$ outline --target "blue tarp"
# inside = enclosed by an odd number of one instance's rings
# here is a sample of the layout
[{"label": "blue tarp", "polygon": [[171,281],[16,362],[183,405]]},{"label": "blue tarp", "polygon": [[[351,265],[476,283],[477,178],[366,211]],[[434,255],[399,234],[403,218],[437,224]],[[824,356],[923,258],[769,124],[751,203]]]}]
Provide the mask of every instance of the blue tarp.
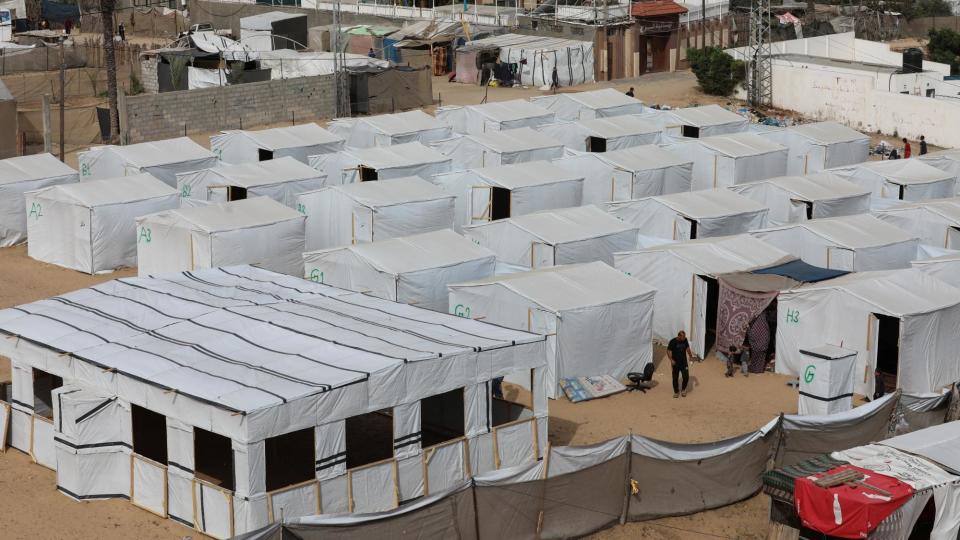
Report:
[{"label": "blue tarp", "polygon": [[770,274],[788,277],[800,282],[811,283],[817,282],[841,276],[849,273],[848,271],[822,268],[811,265],[799,259],[797,259],[783,264],[753,271],[752,273],[761,274]]},{"label": "blue tarp", "polygon": [[68,20],[73,20],[74,24],[78,23],[80,19],[80,13],[77,5],[64,3],[55,2],[48,0],[42,0],[41,5],[41,9],[42,17],[52,24],[57,23],[60,27]]}]

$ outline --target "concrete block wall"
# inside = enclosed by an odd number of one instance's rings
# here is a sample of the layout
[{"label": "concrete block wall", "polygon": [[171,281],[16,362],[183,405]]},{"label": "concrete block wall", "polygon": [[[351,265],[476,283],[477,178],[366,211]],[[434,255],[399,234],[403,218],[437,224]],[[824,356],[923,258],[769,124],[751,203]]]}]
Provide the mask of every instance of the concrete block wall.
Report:
[{"label": "concrete block wall", "polygon": [[122,116],[127,144],[226,129],[254,128],[261,125],[293,121],[297,123],[335,117],[334,79],[332,75],[278,80],[219,87],[125,97],[126,114]]}]

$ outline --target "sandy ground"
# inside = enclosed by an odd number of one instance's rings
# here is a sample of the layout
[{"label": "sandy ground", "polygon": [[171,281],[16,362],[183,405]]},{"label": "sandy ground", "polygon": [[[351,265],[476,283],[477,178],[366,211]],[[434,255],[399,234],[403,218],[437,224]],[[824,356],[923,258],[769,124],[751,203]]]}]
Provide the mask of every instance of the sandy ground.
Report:
[{"label": "sandy ground", "polygon": [[[550,442],[557,445],[593,443],[632,432],[675,442],[699,442],[722,439],[757,429],[781,412],[796,412],[796,392],[785,386],[786,378],[770,374],[725,379],[719,362],[711,358],[691,366],[692,389],[686,398],[673,399],[668,364],[660,363],[655,375],[656,387],[648,393],[627,393],[576,405],[560,399],[551,403]],[[20,452],[11,450],[0,456],[0,537],[6,539],[69,538],[79,540],[113,538],[133,538],[147,540],[198,538],[204,535],[136,508],[125,501],[75,502],[55,491],[55,472],[34,464]],[[747,501],[718,510],[693,515],[614,527],[596,534],[597,538],[630,538],[675,539],[704,537],[763,538],[767,528],[767,499],[759,495]],[[25,245],[0,250],[0,309],[85,287],[117,277],[134,275],[136,270],[128,269],[109,274],[93,276],[38,262],[27,257]],[[649,104],[687,105],[697,103],[729,103],[700,94],[691,73],[647,75],[638,80],[590,85],[569,90],[609,87],[624,91],[632,85],[638,97]],[[484,88],[448,83],[442,78],[434,78],[434,91],[445,104],[478,104],[484,97]],[[542,94],[538,88],[489,88],[487,100],[496,101]],[[209,146],[208,133],[191,137],[204,146]],[[76,154],[70,153],[66,162],[76,167]],[[4,368],[0,366],[0,379],[4,379]],[[654,358],[660,359],[663,353],[659,350]]]}]

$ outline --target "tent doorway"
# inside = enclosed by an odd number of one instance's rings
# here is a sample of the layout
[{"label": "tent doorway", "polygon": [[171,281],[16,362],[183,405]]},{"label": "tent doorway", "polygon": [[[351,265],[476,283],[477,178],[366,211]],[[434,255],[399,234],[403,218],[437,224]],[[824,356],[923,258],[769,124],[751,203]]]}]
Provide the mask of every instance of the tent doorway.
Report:
[{"label": "tent doorway", "polygon": [[717,335],[717,325],[719,294],[719,283],[717,279],[706,277],[707,285],[707,302],[706,319],[705,323],[706,327],[704,354],[705,357],[713,347],[716,341]]},{"label": "tent doorway", "polygon": [[874,313],[876,333],[874,340],[875,362],[876,369],[880,372],[884,380],[884,386],[889,390],[896,388],[899,360],[899,350],[900,318]]},{"label": "tent doorway", "polygon": [[715,343],[717,332],[717,319],[719,295],[719,282],[715,278],[704,275],[696,275],[693,279],[692,303],[690,331],[689,338],[692,352],[701,358],[705,358]]},{"label": "tent doorway", "polygon": [[35,414],[49,419],[53,419],[52,391],[63,386],[63,380],[61,377],[33,368],[33,377],[34,409]]},{"label": "tent doorway", "polygon": [[265,161],[272,160],[274,156],[274,151],[264,149],[259,147],[258,152],[258,161]]},{"label": "tent doorway", "polygon": [[947,228],[946,234],[946,238],[944,247],[947,249],[953,249],[955,250],[960,249],[960,227],[955,226],[951,226]]},{"label": "tent doorway", "polygon": [[378,180],[378,173],[376,169],[371,168],[361,165],[359,168],[360,182],[370,181],[374,181]]},{"label": "tent doorway", "polygon": [[227,186],[227,197],[228,201],[233,201],[242,200],[247,198],[247,189],[245,188],[233,186]]},{"label": "tent doorway", "polygon": [[683,137],[694,138],[699,138],[700,134],[700,128],[695,126],[683,125],[681,128],[681,134]]},{"label": "tent doorway", "polygon": [[588,152],[602,153],[607,151],[607,141],[605,138],[593,136],[589,136],[586,141],[586,148]]},{"label": "tent doorway", "polygon": [[502,187],[491,187],[491,213],[490,217],[492,221],[511,217],[511,194],[510,190]]}]

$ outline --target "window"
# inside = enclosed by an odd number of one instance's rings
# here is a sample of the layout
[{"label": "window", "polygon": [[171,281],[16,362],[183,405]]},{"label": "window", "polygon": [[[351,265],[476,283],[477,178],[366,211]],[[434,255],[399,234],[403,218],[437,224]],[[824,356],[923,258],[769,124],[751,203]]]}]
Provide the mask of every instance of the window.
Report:
[{"label": "window", "polygon": [[266,490],[271,491],[310,480],[315,478],[315,459],[314,428],[305,429],[265,439],[265,450]]},{"label": "window", "polygon": [[272,160],[274,156],[274,152],[270,150],[259,148],[258,151],[258,161],[263,161]]},{"label": "window", "polygon": [[384,460],[393,457],[393,423],[392,410],[382,410],[347,418],[345,422],[346,456],[346,464],[348,469]]},{"label": "window", "polygon": [[445,393],[432,396],[421,400],[421,427],[422,433],[421,446],[425,448],[464,436],[465,431],[464,410],[464,391],[461,387]]},{"label": "window", "polygon": [[61,377],[33,368],[34,413],[52,419],[53,417],[52,391],[64,385]]},{"label": "window", "polygon": [[606,152],[606,145],[607,141],[605,138],[593,136],[587,136],[587,151],[590,152],[601,153]]},{"label": "window", "polygon": [[231,491],[235,489],[233,454],[231,440],[224,436],[198,428],[194,428],[194,442],[195,472],[196,477]]},{"label": "window", "polygon": [[134,453],[163,464],[167,464],[167,437],[165,416],[145,408],[133,404],[131,413],[132,421],[133,447]]},{"label": "window", "polygon": [[681,129],[681,135],[684,137],[695,138],[699,138],[700,133],[700,129],[698,127],[687,125],[683,125]]},{"label": "window", "polygon": [[374,181],[378,180],[378,173],[376,169],[371,168],[360,165],[359,172],[361,182],[370,181]]},{"label": "window", "polygon": [[233,201],[242,200],[247,198],[247,189],[245,188],[233,186],[228,186],[227,191],[228,201]]},{"label": "window", "polygon": [[[488,382],[490,405],[490,427],[495,427],[525,418],[532,418],[533,396],[531,391],[517,384],[505,382],[501,376]],[[533,379],[533,369],[529,370],[530,388],[534,388]]]}]

